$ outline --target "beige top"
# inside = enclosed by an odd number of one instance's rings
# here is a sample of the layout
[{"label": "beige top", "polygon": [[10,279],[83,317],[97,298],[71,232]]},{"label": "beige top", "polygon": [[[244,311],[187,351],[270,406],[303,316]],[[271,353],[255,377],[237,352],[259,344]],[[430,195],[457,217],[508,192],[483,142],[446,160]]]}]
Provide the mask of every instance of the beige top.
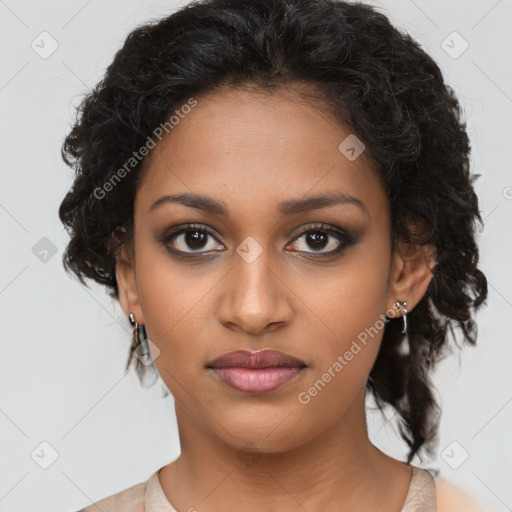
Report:
[{"label": "beige top", "polygon": [[[147,481],[133,486],[82,509],[78,512],[114,512],[177,512],[169,502],[160,484],[157,470]],[[400,512],[437,512],[435,486],[434,480],[428,471],[419,468],[412,465],[412,476],[408,492],[403,506]]]}]

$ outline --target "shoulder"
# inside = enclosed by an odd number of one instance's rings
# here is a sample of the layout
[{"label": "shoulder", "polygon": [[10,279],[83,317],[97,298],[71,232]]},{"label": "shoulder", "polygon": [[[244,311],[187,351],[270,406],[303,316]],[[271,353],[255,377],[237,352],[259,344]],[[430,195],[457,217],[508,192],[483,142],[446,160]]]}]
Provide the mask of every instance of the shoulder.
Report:
[{"label": "shoulder", "polygon": [[435,480],[436,490],[436,494],[437,508],[438,512],[483,512],[484,509],[479,505],[477,501],[459,487],[458,487],[444,478],[440,478]]},{"label": "shoulder", "polygon": [[102,499],[76,512],[96,512],[100,510],[103,512],[145,512],[144,501],[144,497],[146,485],[146,481],[123,490],[117,493]]}]

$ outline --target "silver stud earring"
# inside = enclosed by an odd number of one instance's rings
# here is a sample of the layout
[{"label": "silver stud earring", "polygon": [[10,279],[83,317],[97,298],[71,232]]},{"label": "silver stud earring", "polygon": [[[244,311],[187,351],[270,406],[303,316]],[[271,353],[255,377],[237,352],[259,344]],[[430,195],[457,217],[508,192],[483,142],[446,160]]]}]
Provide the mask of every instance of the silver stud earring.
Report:
[{"label": "silver stud earring", "polygon": [[396,301],[394,305],[398,308],[403,319],[403,323],[402,334],[405,334],[401,341],[400,345],[398,347],[398,351],[400,355],[405,356],[409,355],[410,351],[409,341],[408,337],[407,328],[407,312],[408,314],[407,306],[407,302],[403,301]]}]

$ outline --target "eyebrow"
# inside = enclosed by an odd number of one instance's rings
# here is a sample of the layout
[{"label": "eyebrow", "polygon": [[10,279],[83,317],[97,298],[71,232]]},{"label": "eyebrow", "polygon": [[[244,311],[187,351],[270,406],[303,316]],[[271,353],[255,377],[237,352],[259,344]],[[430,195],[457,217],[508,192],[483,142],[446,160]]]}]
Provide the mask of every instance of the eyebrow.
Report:
[{"label": "eyebrow", "polygon": [[[278,204],[278,212],[282,215],[291,215],[307,211],[315,210],[338,204],[352,204],[357,206],[367,213],[366,207],[361,200],[353,196],[337,191],[330,193],[285,201]],[[156,200],[150,207],[149,212],[153,211],[162,205],[175,203],[220,215],[229,216],[229,210],[226,205],[222,202],[205,195],[189,193],[178,193],[180,194],[165,195]]]}]

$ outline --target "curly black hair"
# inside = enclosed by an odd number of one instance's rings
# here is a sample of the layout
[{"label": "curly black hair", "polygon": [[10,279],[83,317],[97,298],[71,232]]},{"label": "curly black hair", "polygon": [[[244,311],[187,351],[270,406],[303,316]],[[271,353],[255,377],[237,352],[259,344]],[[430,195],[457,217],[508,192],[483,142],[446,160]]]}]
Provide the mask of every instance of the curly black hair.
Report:
[{"label": "curly black hair", "polygon": [[[455,339],[454,326],[462,331],[464,343],[476,345],[477,328],[472,315],[487,298],[487,279],[478,268],[479,252],[475,237],[476,222],[483,224],[478,205],[469,166],[470,145],[460,106],[452,88],[445,84],[439,67],[409,35],[394,28],[387,17],[371,5],[335,0],[202,0],[193,2],[162,19],[149,21],[131,32],[96,87],[86,95],[77,111],[76,120],[62,147],[62,158],[76,172],[74,183],[60,205],[59,215],[71,238],[63,256],[63,266],[85,284],[84,276],[106,286],[111,297],[118,298],[115,270],[115,251],[119,244],[131,242],[133,234],[133,205],[143,160],[136,162],[114,188],[104,186],[149,139],[151,133],[191,98],[226,87],[249,87],[263,91],[299,84],[309,86],[342,124],[348,125],[365,145],[385,184],[391,207],[391,237],[394,250],[400,241],[436,248],[433,276],[424,297],[408,315],[410,355],[402,355],[398,349],[402,338],[400,318],[388,320],[381,347],[366,384],[381,411],[387,403],[398,412],[400,434],[409,447],[408,463],[424,449],[431,455],[438,436],[439,406],[434,396],[429,375],[437,363],[446,353],[448,329]],[[136,344],[132,342],[127,370]]]}]

